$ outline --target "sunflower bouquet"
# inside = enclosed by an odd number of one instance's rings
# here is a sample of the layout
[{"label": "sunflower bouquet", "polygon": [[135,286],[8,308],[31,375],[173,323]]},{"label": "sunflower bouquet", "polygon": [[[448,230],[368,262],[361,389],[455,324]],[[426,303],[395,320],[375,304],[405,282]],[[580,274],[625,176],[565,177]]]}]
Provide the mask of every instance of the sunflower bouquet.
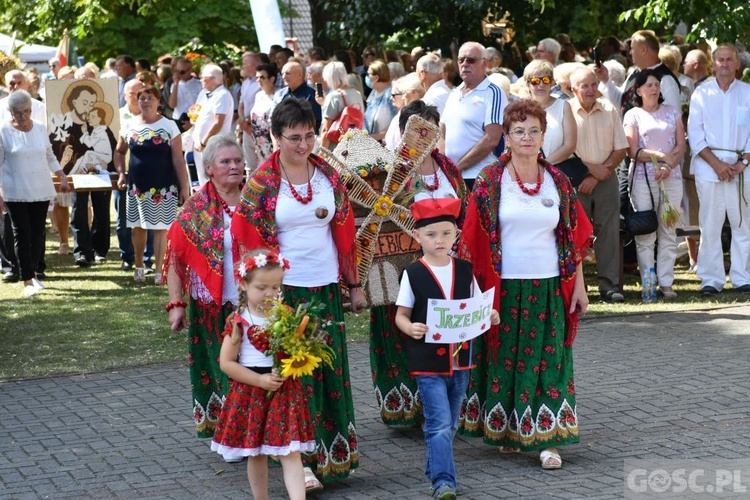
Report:
[{"label": "sunflower bouquet", "polygon": [[301,304],[295,310],[279,300],[274,300],[271,308],[266,311],[269,326],[267,330],[267,348],[264,354],[273,356],[274,362],[274,372],[283,377],[299,377],[312,374],[314,370],[322,364],[332,367],[335,354],[328,342],[328,334],[323,328],[329,326],[328,322],[322,320],[321,315],[325,305],[317,301]]}]

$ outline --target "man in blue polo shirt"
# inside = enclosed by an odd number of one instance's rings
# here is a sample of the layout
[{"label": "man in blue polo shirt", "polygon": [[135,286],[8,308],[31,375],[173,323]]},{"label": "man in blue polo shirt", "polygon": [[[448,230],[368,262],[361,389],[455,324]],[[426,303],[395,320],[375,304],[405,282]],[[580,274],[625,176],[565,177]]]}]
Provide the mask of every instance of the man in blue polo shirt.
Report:
[{"label": "man in blue polo shirt", "polygon": [[502,136],[502,128],[503,114],[506,103],[501,90],[486,77],[487,61],[484,55],[484,46],[475,42],[467,42],[460,47],[458,57],[460,73],[463,83],[453,90],[449,96],[440,119],[441,132],[444,139],[444,153],[450,158],[461,173],[468,188],[471,189],[475,178],[482,169],[496,160],[493,150],[498,144]]}]

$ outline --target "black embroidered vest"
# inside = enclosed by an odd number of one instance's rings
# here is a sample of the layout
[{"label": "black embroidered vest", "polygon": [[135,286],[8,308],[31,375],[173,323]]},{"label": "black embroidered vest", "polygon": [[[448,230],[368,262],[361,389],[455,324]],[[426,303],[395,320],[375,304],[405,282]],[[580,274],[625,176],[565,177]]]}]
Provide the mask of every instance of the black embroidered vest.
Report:
[{"label": "black embroidered vest", "polygon": [[[470,262],[453,258],[453,297],[445,297],[441,288],[431,272],[421,260],[406,267],[406,271],[415,299],[411,317],[412,322],[425,323],[429,299],[461,299],[471,297],[471,290],[473,279],[472,266]],[[426,343],[424,338],[417,340],[405,335],[404,338],[409,370],[413,375],[433,375],[437,374],[450,375],[454,369],[454,359],[460,368],[469,368],[471,364],[471,341],[463,343],[455,359],[454,354],[459,344],[440,344]],[[451,290],[446,290],[445,294],[450,294]]]}]

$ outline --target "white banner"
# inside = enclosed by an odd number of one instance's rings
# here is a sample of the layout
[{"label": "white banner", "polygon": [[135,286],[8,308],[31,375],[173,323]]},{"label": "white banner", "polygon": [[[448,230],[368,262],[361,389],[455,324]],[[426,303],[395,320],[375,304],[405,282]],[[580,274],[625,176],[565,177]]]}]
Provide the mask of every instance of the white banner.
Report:
[{"label": "white banner", "polygon": [[495,289],[494,287],[472,298],[459,300],[431,299],[428,306],[426,322],[428,330],[424,340],[428,343],[438,343],[442,344],[463,342],[475,338],[489,329],[491,324],[490,319],[494,298]]},{"label": "white banner", "polygon": [[259,45],[261,52],[268,53],[272,45],[277,44],[283,47],[286,47],[284,28],[282,22],[277,0],[250,0],[250,4]]}]

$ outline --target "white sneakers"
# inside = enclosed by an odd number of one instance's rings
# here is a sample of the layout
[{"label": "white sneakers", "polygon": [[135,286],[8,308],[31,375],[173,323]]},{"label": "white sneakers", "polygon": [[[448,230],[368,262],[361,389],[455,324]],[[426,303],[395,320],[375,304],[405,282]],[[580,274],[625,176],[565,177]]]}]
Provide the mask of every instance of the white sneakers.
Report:
[{"label": "white sneakers", "polygon": [[44,284],[35,278],[32,278],[32,285],[25,285],[23,292],[24,296],[33,296],[37,294],[46,288]]}]

